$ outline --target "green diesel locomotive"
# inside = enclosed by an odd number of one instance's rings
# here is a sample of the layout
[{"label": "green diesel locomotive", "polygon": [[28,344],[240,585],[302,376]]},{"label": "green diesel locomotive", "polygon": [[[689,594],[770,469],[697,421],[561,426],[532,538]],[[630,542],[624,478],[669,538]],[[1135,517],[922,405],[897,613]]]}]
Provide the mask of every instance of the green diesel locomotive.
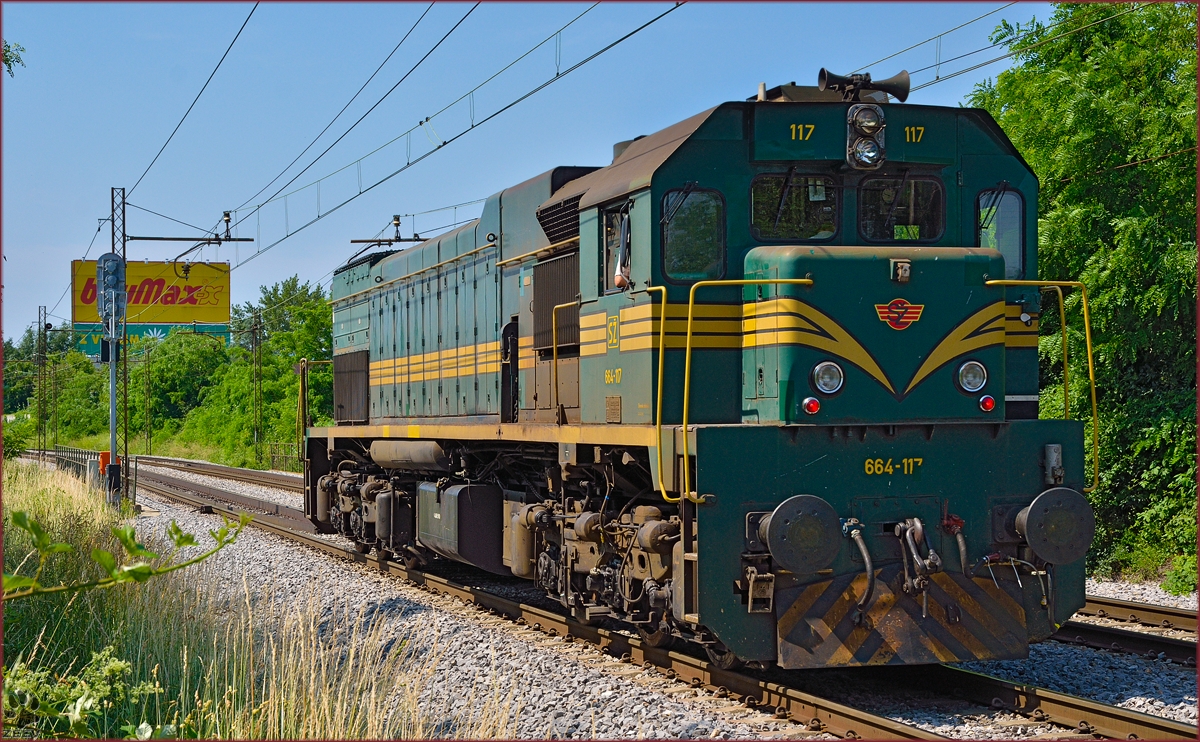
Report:
[{"label": "green diesel locomotive", "polygon": [[799,668],[1020,658],[1084,604],[1084,560],[1095,526],[1085,493],[1096,482],[1096,458],[1087,467],[1083,422],[1038,418],[1038,319],[1043,300],[1060,311],[1065,283],[1037,282],[1037,179],[995,121],[983,110],[907,105],[907,74],[883,81],[821,73],[818,87],[782,86],[712,108],[649,136],[616,144],[609,166],[556,168],[488,198],[479,219],[408,249],[377,251],[338,269],[333,285],[335,426],[307,429],[305,511],[318,526],[413,566],[441,557],[534,581],[584,622],[606,617],[631,624],[655,646],[680,638],[701,644],[722,668],[738,662]]}]

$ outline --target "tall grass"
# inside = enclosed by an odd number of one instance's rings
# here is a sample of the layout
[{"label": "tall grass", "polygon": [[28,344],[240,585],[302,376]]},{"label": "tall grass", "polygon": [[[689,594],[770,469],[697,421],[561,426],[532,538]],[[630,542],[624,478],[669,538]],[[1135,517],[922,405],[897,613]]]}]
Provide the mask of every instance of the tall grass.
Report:
[{"label": "tall grass", "polygon": [[[511,736],[517,718],[510,691],[498,682],[456,713],[422,707],[422,690],[438,682],[436,637],[394,628],[385,615],[368,610],[323,607],[315,594],[301,596],[276,594],[208,562],[146,582],[66,597],[39,596],[5,605],[5,677],[45,670],[60,686],[108,646],[114,657],[128,663],[125,680],[130,689],[141,682],[143,692],[110,694],[95,710],[87,735],[120,738],[144,723],[157,734],[214,738],[420,738],[433,736],[478,739]],[[92,575],[85,554],[95,547],[116,549],[108,530],[122,518],[74,477],[29,465],[5,463],[4,516],[7,523],[13,510],[27,510],[58,540],[74,543],[76,550],[51,561],[43,575],[43,585]],[[67,724],[18,714],[7,692],[4,697],[6,723],[18,719],[44,736],[63,734]],[[31,548],[18,528],[5,528],[4,567],[10,572]],[[140,534],[152,549],[154,540],[150,532]]]}]

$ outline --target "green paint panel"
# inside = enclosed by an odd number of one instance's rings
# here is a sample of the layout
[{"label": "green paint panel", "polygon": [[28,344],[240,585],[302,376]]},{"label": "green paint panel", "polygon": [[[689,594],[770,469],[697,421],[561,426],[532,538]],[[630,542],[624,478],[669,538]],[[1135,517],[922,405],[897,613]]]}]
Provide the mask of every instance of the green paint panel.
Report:
[{"label": "green paint panel", "polygon": [[758,160],[800,160],[843,159],[846,144],[845,105],[838,103],[817,103],[813,104],[779,103],[754,107],[754,126],[753,159]]}]

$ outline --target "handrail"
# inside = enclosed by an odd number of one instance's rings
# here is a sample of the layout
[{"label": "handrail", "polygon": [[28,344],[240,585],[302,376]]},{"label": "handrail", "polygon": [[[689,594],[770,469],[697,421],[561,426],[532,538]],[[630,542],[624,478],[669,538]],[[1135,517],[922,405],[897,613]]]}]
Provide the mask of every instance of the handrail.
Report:
[{"label": "handrail", "polygon": [[559,395],[558,362],[557,319],[557,311],[561,308],[581,305],[582,301],[581,297],[577,295],[575,299],[570,302],[557,305],[552,308],[552,348],[553,376],[553,403],[557,424],[565,424],[565,415],[560,419],[559,414]]},{"label": "handrail", "polygon": [[[1084,487],[1084,493],[1091,493],[1098,487],[1099,477],[1098,413],[1090,321],[1090,315],[1086,287],[1082,282],[1076,281],[1005,280],[989,280],[984,283],[989,286],[1070,287],[1081,289],[1083,315],[1085,327],[1085,339],[1089,374],[1093,424],[1093,482],[1091,487]],[[1065,320],[1063,324],[1065,334]]]},{"label": "handrail", "polygon": [[508,265],[522,262],[541,253],[552,251],[576,242],[580,242],[580,237],[576,236],[517,256],[496,263],[497,267],[503,267]]},{"label": "handrail", "polygon": [[811,286],[815,282],[807,277],[799,279],[741,279],[707,280],[699,281],[693,284],[689,293],[687,330],[685,342],[685,367],[683,409],[682,414],[683,444],[682,449],[684,480],[684,487],[680,497],[686,497],[694,502],[702,502],[691,489],[688,444],[688,422],[690,402],[690,381],[693,315],[696,291],[701,287],[716,286],[779,285],[794,285]]},{"label": "handrail", "polygon": [[667,321],[668,296],[666,288],[662,286],[647,286],[645,290],[649,292],[654,291],[661,292],[661,310],[658,348],[659,352],[657,375],[657,393],[655,421],[656,425],[656,473],[658,478],[661,495],[667,503],[676,503],[680,502],[680,497],[672,498],[668,495],[663,477],[662,448],[662,416],[665,344],[665,329]]},{"label": "handrail", "polygon": [[475,249],[425,268],[420,269],[400,277],[383,282],[343,297],[328,300],[326,304],[334,304],[346,301],[352,298],[384,287],[389,285],[441,267],[478,253],[492,247],[496,247],[497,243],[491,242]]}]

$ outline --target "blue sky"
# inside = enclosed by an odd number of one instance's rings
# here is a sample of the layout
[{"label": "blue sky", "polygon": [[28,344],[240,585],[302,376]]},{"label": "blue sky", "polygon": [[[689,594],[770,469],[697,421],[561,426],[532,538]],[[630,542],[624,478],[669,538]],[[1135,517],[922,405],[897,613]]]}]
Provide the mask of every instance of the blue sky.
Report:
[{"label": "blue sky", "polygon": [[[601,56],[233,271],[232,292],[235,302],[257,299],[259,287],[298,273],[305,280],[324,279],[353,252],[349,239],[374,237],[395,213],[408,214],[479,199],[557,165],[601,165],[611,161],[612,143],[665,127],[720,102],[753,96],[759,82],[814,84],[819,67],[847,73],[997,9],[1001,10],[930,43],[869,68],[877,79],[984,48],[997,23],[1048,19],[1052,7],[1043,3],[693,3],[681,7]],[[248,3],[7,3],[2,5],[3,38],[24,45],[26,67],[3,79],[3,166],[4,337],[18,337],[36,318],[38,305],[55,306],[68,284],[70,260],[82,257],[108,210],[111,186],[132,188],[200,89],[253,6]],[[269,244],[316,215],[316,185],[250,212],[361,116],[472,7],[466,3],[435,4],[384,68],[307,156],[263,196],[252,199],[337,113],[429,6],[424,3],[265,3],[259,6],[201,99],[128,202],[209,229],[224,211],[248,202],[238,233]],[[289,187],[285,193],[335,172],[430,117],[588,9],[586,4],[483,3],[364,121]],[[433,146],[431,141],[453,136],[482,118],[672,6],[664,3],[608,3],[592,9],[517,65],[438,118],[361,162],[364,188]],[[908,102],[957,106],[975,84],[1005,69],[1005,61],[914,92]],[[130,207],[127,234],[187,236],[195,231]],[[321,211],[357,193],[358,166],[320,182]],[[988,50],[914,75],[914,86],[1001,55],[1003,48]],[[130,242],[130,259],[170,259],[187,246],[173,243]],[[477,215],[478,205],[415,217],[419,232]],[[244,260],[253,245],[205,249],[204,259]],[[112,247],[106,223],[87,256],[92,258]],[[51,312],[56,323],[70,317],[69,295]]]}]

